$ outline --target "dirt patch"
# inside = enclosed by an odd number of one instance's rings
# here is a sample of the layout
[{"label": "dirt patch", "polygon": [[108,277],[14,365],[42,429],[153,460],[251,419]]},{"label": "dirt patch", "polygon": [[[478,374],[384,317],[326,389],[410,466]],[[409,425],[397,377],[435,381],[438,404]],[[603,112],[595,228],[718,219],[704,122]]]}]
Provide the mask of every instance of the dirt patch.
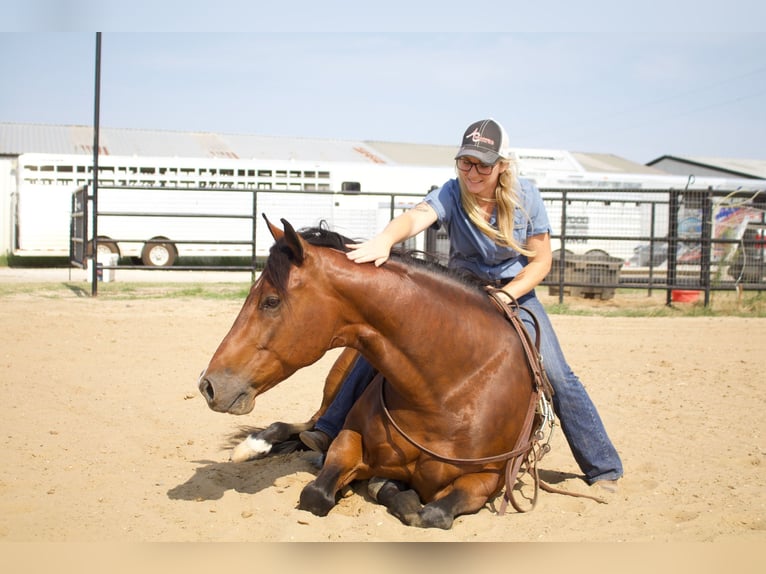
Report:
[{"label": "dirt patch", "polygon": [[[335,351],[258,399],[254,413],[238,419],[209,411],[196,388],[196,379],[239,311],[240,301],[196,299],[104,300],[72,295],[53,299],[30,295],[0,298],[0,369],[3,464],[0,470],[0,541],[74,542],[135,541],[657,541],[687,542],[726,541],[761,542],[766,539],[765,410],[764,361],[766,326],[763,319],[692,317],[628,318],[552,316],[569,359],[588,388],[625,463],[626,475],[608,505],[543,492],[533,513],[498,516],[488,507],[475,514],[458,518],[450,532],[406,528],[357,488],[323,519],[297,509],[300,490],[317,472],[313,453],[300,453],[243,464],[228,463],[227,438],[242,425],[264,425],[276,420],[305,420],[318,405],[322,380]],[[574,492],[588,490],[558,428],[551,452],[541,463],[545,479]]]}]

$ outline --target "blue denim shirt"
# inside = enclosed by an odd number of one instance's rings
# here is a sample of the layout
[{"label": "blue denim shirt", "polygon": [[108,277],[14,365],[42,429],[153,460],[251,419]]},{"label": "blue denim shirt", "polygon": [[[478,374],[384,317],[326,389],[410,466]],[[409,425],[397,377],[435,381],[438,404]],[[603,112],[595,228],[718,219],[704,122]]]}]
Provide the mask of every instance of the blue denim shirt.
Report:
[{"label": "blue denim shirt", "polygon": [[[450,239],[449,267],[468,271],[480,278],[492,282],[499,280],[509,280],[516,276],[528,263],[527,257],[506,246],[498,245],[474,226],[463,209],[460,199],[460,188],[457,178],[446,182],[441,188],[433,190],[423,200],[436,211],[438,218],[433,227],[444,226]],[[539,191],[533,183],[524,179],[519,179],[521,204],[514,215],[514,239],[523,246],[529,237],[551,232],[549,220]],[[497,225],[496,208],[488,222],[493,226]]]}]

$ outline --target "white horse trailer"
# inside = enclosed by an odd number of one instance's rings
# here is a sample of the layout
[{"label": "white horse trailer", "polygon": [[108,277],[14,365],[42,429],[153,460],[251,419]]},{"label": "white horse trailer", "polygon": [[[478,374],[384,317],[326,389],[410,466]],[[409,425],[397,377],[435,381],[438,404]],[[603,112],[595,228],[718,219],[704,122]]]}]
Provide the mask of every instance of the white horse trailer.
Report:
[{"label": "white horse trailer", "polygon": [[[452,169],[333,162],[322,165],[306,162],[272,160],[268,161],[217,159],[202,161],[195,159],[135,158],[107,156],[99,159],[98,220],[99,251],[142,260],[145,265],[171,266],[177,257],[246,256],[252,254],[253,220],[255,216],[257,255],[265,255],[272,241],[260,216],[261,212],[275,222],[285,217],[296,228],[317,225],[324,220],[332,229],[353,238],[368,238],[382,229],[392,216],[413,205],[432,187],[440,185],[455,174]],[[13,253],[20,256],[64,256],[69,254],[71,197],[73,190],[91,183],[92,162],[87,156],[25,154],[18,157],[18,182],[13,204],[14,220]]]}]

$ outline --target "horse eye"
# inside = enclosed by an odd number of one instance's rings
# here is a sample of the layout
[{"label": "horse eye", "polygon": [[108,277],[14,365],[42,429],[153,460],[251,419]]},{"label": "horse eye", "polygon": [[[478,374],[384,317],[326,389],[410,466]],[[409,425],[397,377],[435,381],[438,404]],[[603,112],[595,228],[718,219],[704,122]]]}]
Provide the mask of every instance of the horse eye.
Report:
[{"label": "horse eye", "polygon": [[280,299],[276,296],[272,295],[267,297],[261,302],[260,307],[263,310],[272,310],[277,308],[280,303]]}]

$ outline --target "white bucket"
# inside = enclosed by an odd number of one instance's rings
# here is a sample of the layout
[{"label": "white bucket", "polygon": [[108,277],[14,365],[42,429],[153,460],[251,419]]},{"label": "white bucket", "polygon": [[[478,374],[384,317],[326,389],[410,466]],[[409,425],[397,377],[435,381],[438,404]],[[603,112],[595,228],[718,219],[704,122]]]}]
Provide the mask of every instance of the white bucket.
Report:
[{"label": "white bucket", "polygon": [[[98,254],[97,263],[100,266],[108,266],[112,267],[117,266],[120,257],[116,254]],[[106,283],[116,281],[116,269],[102,269],[98,274],[100,280]]]}]

